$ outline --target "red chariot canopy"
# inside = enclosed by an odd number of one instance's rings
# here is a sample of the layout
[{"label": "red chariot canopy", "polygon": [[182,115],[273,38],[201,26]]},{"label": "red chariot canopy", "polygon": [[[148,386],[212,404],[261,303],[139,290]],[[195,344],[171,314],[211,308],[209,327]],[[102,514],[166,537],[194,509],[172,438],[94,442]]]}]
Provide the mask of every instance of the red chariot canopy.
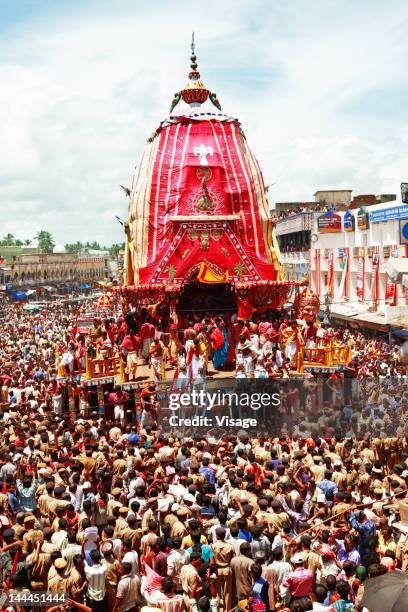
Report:
[{"label": "red chariot canopy", "polygon": [[263,177],[258,163],[248,145],[238,121],[214,110],[209,104],[210,99],[217,109],[221,109],[215,94],[208,91],[201,82],[194,54],[188,84],[175,98],[172,105],[172,113],[149,140],[135,171],[130,194],[127,251],[127,285],[139,287],[159,285],[165,288],[180,287],[196,279],[199,271],[208,270],[208,279],[225,279],[233,285],[244,283],[252,285],[266,281],[284,280],[267,201]]}]

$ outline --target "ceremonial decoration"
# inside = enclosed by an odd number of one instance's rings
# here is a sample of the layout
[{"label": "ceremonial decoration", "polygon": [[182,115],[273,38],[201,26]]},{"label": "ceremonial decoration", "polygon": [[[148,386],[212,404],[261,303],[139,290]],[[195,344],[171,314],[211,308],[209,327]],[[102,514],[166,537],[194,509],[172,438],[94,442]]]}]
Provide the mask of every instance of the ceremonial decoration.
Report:
[{"label": "ceremonial decoration", "polygon": [[357,274],[357,296],[359,300],[359,301],[363,302],[364,300],[364,289],[365,285],[364,283],[365,265],[365,261],[364,257],[359,257],[358,261]]},{"label": "ceremonial decoration", "polygon": [[228,271],[224,274],[218,274],[212,271],[211,267],[205,262],[201,262],[200,269],[197,275],[197,279],[202,283],[214,284],[217,283],[226,283],[228,280]]},{"label": "ceremonial decoration", "polygon": [[307,321],[313,321],[316,317],[320,307],[320,300],[318,295],[314,291],[307,287],[305,287],[301,292],[297,293],[294,301],[294,305],[298,316],[302,316]]},{"label": "ceremonial decoration", "polygon": [[172,113],[149,140],[135,171],[130,197],[126,257],[127,293],[133,303],[144,305],[157,300],[157,288],[161,287],[161,299],[165,300],[170,288],[182,292],[190,283],[198,281],[204,284],[223,284],[237,290],[240,283],[244,283],[250,300],[259,301],[258,293],[252,289],[264,282],[280,281],[279,291],[273,284],[262,290],[265,298],[278,307],[285,301],[292,281],[284,281],[283,270],[279,260],[279,249],[273,234],[273,225],[269,213],[263,177],[257,161],[247,143],[239,122],[222,112],[214,113],[208,99],[221,111],[217,98],[207,90],[200,79],[193,41],[190,74],[185,88],[176,95],[172,105]]},{"label": "ceremonial decoration", "polygon": [[397,283],[391,281],[387,275],[385,294],[385,303],[389,306],[393,306],[396,304],[397,294]]},{"label": "ceremonial decoration", "polygon": [[378,251],[379,247],[375,247],[377,250],[373,253],[372,260],[372,283],[371,288],[372,300],[373,304],[377,306],[379,302],[379,273],[380,259]]},{"label": "ceremonial decoration", "polygon": [[327,281],[326,283],[327,291],[332,298],[334,294],[334,256],[333,251],[331,248],[328,257],[328,264]]}]

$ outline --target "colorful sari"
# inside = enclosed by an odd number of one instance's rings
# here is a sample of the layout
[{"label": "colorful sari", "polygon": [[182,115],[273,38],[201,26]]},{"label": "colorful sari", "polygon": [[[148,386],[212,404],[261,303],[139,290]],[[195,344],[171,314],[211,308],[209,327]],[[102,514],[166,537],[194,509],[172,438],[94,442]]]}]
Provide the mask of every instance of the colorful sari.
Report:
[{"label": "colorful sari", "polygon": [[224,326],[222,329],[215,327],[212,331],[210,336],[213,343],[214,350],[212,359],[214,368],[218,369],[226,364],[228,355],[229,340],[228,339],[228,331]]}]

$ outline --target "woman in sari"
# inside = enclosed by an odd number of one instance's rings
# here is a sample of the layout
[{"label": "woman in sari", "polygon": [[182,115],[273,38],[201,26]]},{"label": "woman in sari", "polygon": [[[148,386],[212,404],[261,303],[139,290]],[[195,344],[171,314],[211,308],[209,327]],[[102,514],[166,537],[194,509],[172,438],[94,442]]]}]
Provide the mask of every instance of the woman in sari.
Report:
[{"label": "woman in sari", "polygon": [[220,370],[226,365],[227,361],[229,344],[228,331],[222,319],[218,317],[215,321],[216,324],[211,331],[210,335],[213,351],[212,361],[215,369]]}]

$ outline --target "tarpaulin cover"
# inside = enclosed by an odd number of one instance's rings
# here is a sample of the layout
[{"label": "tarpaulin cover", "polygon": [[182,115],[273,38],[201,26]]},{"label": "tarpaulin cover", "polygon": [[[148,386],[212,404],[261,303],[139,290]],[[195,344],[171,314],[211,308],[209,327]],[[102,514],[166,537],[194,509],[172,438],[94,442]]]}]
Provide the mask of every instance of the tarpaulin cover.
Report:
[{"label": "tarpaulin cover", "polygon": [[135,171],[130,198],[127,264],[127,286],[159,282],[166,284],[185,283],[195,276],[204,262],[216,277],[228,274],[230,282],[281,279],[276,242],[274,239],[262,175],[258,163],[248,146],[237,121],[198,120],[182,119],[164,127],[148,144]]},{"label": "tarpaulin cover", "polygon": [[408,338],[408,329],[402,329],[395,327],[391,326],[390,329],[391,334],[397,337],[406,338]]},{"label": "tarpaulin cover", "polygon": [[19,301],[23,301],[27,299],[27,294],[24,292],[15,291],[11,293],[11,294],[14,300]]}]

